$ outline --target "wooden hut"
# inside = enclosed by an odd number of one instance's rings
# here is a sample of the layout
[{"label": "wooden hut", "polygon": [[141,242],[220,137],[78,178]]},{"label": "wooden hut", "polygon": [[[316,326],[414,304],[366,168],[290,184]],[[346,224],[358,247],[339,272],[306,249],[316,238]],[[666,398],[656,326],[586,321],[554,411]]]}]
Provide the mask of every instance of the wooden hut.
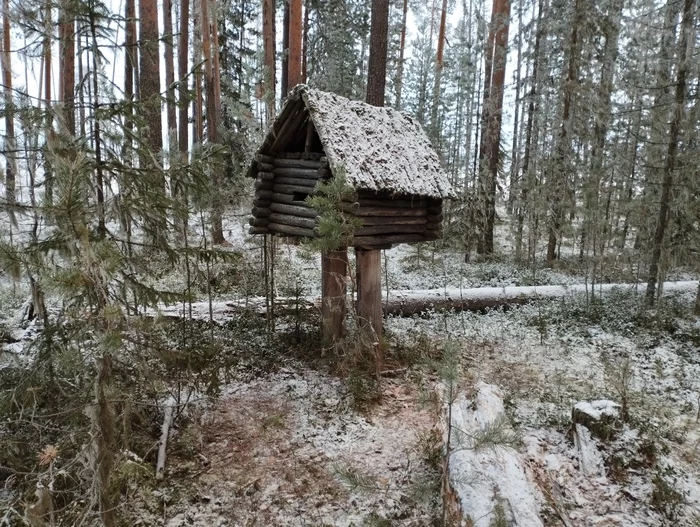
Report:
[{"label": "wooden hut", "polygon": [[315,237],[318,213],[306,203],[306,198],[314,193],[318,183],[342,175],[355,192],[342,206],[344,213],[361,221],[349,245],[366,250],[384,249],[400,243],[414,243],[435,240],[441,236],[442,204],[444,199],[453,197],[452,188],[424,131],[414,119],[391,108],[378,107],[300,85],[292,91],[258,151],[249,171],[249,176],[255,178],[255,197],[250,234],[276,234],[295,237]]}]

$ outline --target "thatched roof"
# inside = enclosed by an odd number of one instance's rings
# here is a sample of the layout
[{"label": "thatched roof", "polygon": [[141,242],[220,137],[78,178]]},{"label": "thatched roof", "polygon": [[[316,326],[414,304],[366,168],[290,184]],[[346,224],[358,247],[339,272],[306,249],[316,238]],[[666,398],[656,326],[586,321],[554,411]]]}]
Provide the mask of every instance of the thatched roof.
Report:
[{"label": "thatched roof", "polygon": [[409,116],[391,108],[376,107],[360,101],[353,101],[341,96],[299,85],[290,94],[258,152],[263,154],[274,155],[285,148],[292,138],[304,133],[306,123],[310,116],[321,143],[332,172],[336,176],[344,171],[347,182],[354,188],[436,198],[454,197],[454,192],[435,152],[427,136],[418,122]]}]

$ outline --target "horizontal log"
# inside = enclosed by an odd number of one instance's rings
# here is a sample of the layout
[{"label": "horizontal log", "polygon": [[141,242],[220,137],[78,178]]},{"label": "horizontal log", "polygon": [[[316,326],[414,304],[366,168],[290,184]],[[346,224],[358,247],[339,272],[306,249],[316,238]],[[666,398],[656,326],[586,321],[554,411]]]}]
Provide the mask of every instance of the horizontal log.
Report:
[{"label": "horizontal log", "polygon": [[316,226],[316,222],[314,218],[307,218],[285,214],[275,213],[270,213],[269,220],[274,223],[287,225],[295,227],[299,227],[313,230]]},{"label": "horizontal log", "polygon": [[273,188],[273,182],[271,181],[264,181],[256,180],[254,186],[255,190],[272,190]]},{"label": "horizontal log", "polygon": [[251,217],[248,221],[249,225],[259,227],[263,227],[267,226],[270,222],[270,219],[266,218],[258,217]]},{"label": "horizontal log", "polygon": [[270,164],[274,163],[275,159],[274,157],[260,153],[256,155],[256,161],[260,163],[266,163]]},{"label": "horizontal log", "polygon": [[262,209],[267,208],[271,205],[269,200],[261,199],[254,199],[252,204],[254,208],[260,208]]},{"label": "horizontal log", "polygon": [[257,166],[259,173],[260,171],[267,172],[272,172],[274,169],[274,164],[270,163],[262,162],[258,161]]},{"label": "horizontal log", "polygon": [[412,243],[425,241],[425,238],[423,234],[383,234],[385,235],[363,236],[354,236],[351,245],[357,247],[370,247],[380,245],[403,243]]},{"label": "horizontal log", "polygon": [[268,227],[263,227],[253,226],[255,227],[250,227],[248,231],[250,235],[262,235],[271,234],[271,232]]},{"label": "horizontal log", "polygon": [[362,206],[373,207],[407,208],[427,208],[428,205],[426,200],[418,198],[414,200],[394,199],[389,198],[385,199],[368,199],[361,196],[363,195],[358,195],[358,200]]},{"label": "horizontal log", "polygon": [[270,204],[269,210],[279,213],[286,214],[308,218],[314,218],[319,215],[316,210],[303,204],[303,202],[294,202],[300,205],[293,205],[274,203]]},{"label": "horizontal log", "polygon": [[292,159],[276,158],[273,160],[273,164],[278,167],[300,168],[305,169],[318,169],[322,167],[325,163],[321,160],[316,160]]},{"label": "horizontal log", "polygon": [[433,223],[441,223],[443,220],[443,215],[441,214],[428,214],[426,217],[426,221]]},{"label": "horizontal log", "polygon": [[318,179],[308,178],[298,178],[290,177],[278,176],[274,179],[275,184],[281,184],[303,186],[307,186],[311,188],[314,188],[318,182],[323,180],[316,178]]},{"label": "horizontal log", "polygon": [[308,178],[317,179],[321,177],[329,177],[331,173],[326,169],[311,169],[297,168],[279,167],[275,167],[274,172],[276,176],[280,176],[302,178]]},{"label": "horizontal log", "polygon": [[316,235],[314,230],[312,229],[296,227],[277,223],[271,223],[268,225],[268,229],[273,232],[294,236],[307,237],[315,237]]},{"label": "horizontal log", "polygon": [[355,202],[347,202],[345,201],[339,204],[339,209],[343,212],[351,214],[355,214],[359,207],[359,203]]},{"label": "horizontal log", "polygon": [[420,216],[427,216],[427,209],[395,209],[380,207],[363,207],[361,203],[355,213],[355,215],[359,217],[384,217],[391,216],[395,217]]},{"label": "horizontal log", "polygon": [[361,227],[355,232],[356,236],[371,236],[381,234],[422,234],[425,230],[425,225],[378,225],[376,226],[365,226]]},{"label": "horizontal log", "polygon": [[271,181],[275,178],[274,173],[270,172],[261,172],[259,171],[256,176],[256,180],[267,181]]},{"label": "horizontal log", "polygon": [[302,186],[294,185],[289,185],[275,184],[272,188],[274,193],[281,193],[293,195],[296,193],[299,194],[306,194],[311,195],[314,191],[313,187]]},{"label": "horizontal log", "polygon": [[272,190],[270,190],[256,189],[255,196],[255,200],[265,201],[269,202],[272,198],[273,194]]},{"label": "horizontal log", "polygon": [[253,216],[258,217],[267,217],[270,215],[271,211],[269,207],[253,207],[252,212]]},{"label": "horizontal log", "polygon": [[361,217],[362,226],[386,225],[426,225],[426,216],[383,216],[373,217],[369,217]]},{"label": "horizontal log", "polygon": [[301,160],[302,158],[302,153],[300,152],[291,152],[279,151],[275,157],[275,160],[282,159],[294,159]]}]

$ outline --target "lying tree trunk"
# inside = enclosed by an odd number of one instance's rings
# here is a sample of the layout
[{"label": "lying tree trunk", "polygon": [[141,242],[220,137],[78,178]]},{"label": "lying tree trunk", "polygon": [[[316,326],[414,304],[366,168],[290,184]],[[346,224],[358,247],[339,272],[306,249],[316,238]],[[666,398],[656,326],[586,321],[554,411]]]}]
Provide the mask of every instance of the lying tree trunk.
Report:
[{"label": "lying tree trunk", "polygon": [[[464,289],[454,288],[426,290],[389,291],[388,299],[384,291],[382,304],[384,315],[398,315],[409,316],[432,310],[438,311],[446,309],[476,311],[515,305],[522,305],[540,299],[554,299],[584,293],[591,289],[583,284],[570,286],[548,286]],[[220,318],[226,319],[244,312],[252,312],[265,315],[265,297],[253,297],[240,301],[220,302],[216,304],[215,310]],[[320,306],[320,299],[311,296],[299,298],[291,298],[279,297],[275,299],[275,313],[284,313],[284,306],[295,306],[290,312],[314,310]],[[667,282],[663,284],[664,292],[695,292],[699,285],[698,281],[685,281],[683,282]],[[632,290],[643,285],[625,284],[604,284],[596,286],[597,293],[607,293],[614,289]],[[180,306],[167,306],[160,311],[164,316],[179,318]],[[198,311],[199,304],[208,319],[208,303],[193,303],[194,312]],[[260,229],[270,233],[267,228],[254,227],[249,230]]]},{"label": "lying tree trunk", "polygon": [[520,525],[532,527],[539,527],[543,525],[539,517],[535,486],[519,454],[513,447],[517,437],[505,416],[503,397],[499,389],[495,386],[480,382],[476,385],[476,396],[470,401],[464,393],[456,394],[452,385],[443,390],[443,404],[446,409],[446,419],[441,423],[446,454],[444,491],[447,508],[451,509],[458,525],[468,525],[476,527],[488,527],[494,525]]}]

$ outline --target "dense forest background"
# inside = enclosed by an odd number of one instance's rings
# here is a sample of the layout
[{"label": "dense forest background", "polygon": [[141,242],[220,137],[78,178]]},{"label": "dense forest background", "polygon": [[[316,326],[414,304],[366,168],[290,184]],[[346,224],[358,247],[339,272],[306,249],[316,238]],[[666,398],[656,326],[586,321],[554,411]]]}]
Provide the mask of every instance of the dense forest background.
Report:
[{"label": "dense forest background", "polygon": [[[0,325],[0,339],[23,350],[10,368],[0,363],[0,477],[12,494],[3,521],[17,517],[29,525],[96,523],[111,526],[130,521],[128,500],[163,476],[169,428],[195,399],[220,392],[221,385],[239,373],[275,368],[274,350],[289,353],[289,343],[308,348],[299,319],[308,292],[292,271],[312,258],[304,244],[293,259],[281,240],[240,235],[250,211],[254,182],[245,176],[256,148],[297,81],[357,100],[367,100],[371,40],[384,38],[370,32],[372,9],[388,9],[385,105],[407,112],[423,125],[459,197],[445,205],[444,238],[408,254],[417,267],[442,261],[441,278],[462,281],[472,263],[504,262],[528,272],[535,286],[542,270],[589,285],[613,282],[643,284],[644,301],[623,303],[635,324],[666,328],[672,317],[700,314],[700,288],[693,303],[655,319],[665,279],[696,278],[700,270],[700,56],[697,0],[442,0],[163,0],[104,2],[97,0],[2,0],[2,99],[0,109],[2,188],[0,228],[1,306],[8,314]],[[242,315],[226,327],[214,323],[215,299],[235,296],[263,299],[266,317]],[[361,393],[375,392],[372,370],[358,381]],[[533,318],[544,343],[548,328],[542,309]],[[165,305],[180,305],[176,322],[159,314]],[[274,311],[297,320],[276,325]],[[193,303],[206,298],[202,317]],[[275,305],[274,295],[297,302]],[[140,470],[156,466],[147,479]],[[599,313],[620,307],[607,303]]]}]

